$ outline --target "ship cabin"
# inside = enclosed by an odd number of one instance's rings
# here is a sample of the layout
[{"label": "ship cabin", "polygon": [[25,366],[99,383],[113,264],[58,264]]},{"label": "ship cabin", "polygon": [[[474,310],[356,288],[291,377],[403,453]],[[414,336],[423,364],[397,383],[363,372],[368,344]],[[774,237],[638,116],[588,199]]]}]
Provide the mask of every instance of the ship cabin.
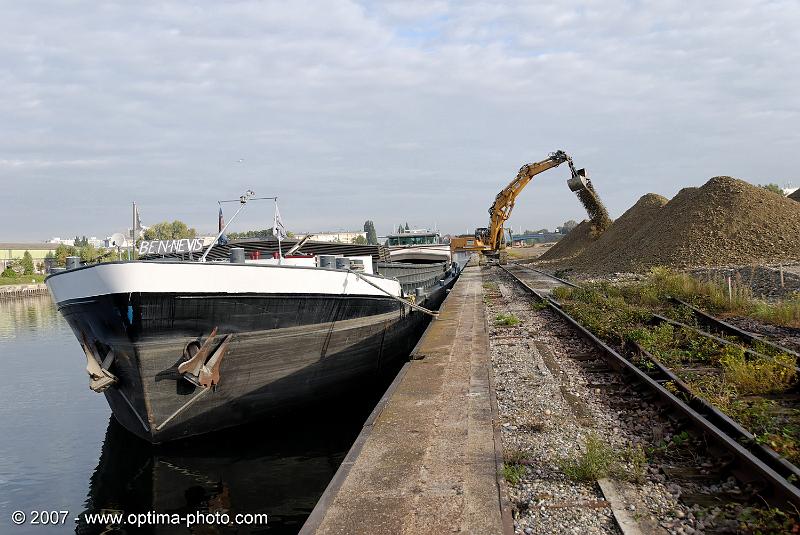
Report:
[{"label": "ship cabin", "polygon": [[435,231],[419,230],[411,230],[406,232],[387,235],[387,240],[386,245],[389,247],[410,247],[424,245],[438,245],[442,243],[441,237],[439,233]]}]

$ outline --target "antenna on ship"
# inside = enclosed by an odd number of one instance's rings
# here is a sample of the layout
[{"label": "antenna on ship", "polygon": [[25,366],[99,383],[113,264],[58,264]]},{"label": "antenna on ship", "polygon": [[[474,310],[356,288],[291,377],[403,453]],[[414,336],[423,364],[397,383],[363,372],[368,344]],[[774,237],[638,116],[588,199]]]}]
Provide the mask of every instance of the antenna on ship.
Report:
[{"label": "antenna on ship", "polygon": [[[220,228],[218,233],[199,260],[201,262],[205,262],[208,254],[211,250],[219,241],[220,237],[224,234],[226,230],[244,208],[248,201],[255,200],[274,200],[276,208],[276,224],[279,224],[280,229],[283,230],[283,224],[280,219],[280,215],[277,211],[277,197],[255,197],[255,192],[251,190],[247,190],[239,199],[227,200],[222,200],[218,201],[221,214],[221,203],[239,203],[239,208],[229,220]],[[222,216],[219,221],[222,222]]]},{"label": "antenna on ship", "polygon": [[279,264],[283,263],[282,262],[283,256],[281,247],[281,243],[282,237],[286,235],[285,230],[279,211],[277,202],[278,198],[276,196],[274,199],[274,213],[273,234],[277,237],[278,245],[278,256]]},{"label": "antenna on ship", "polygon": [[[131,239],[131,246],[127,252],[129,261],[133,260],[134,258],[133,248],[136,240],[136,224],[137,214],[136,203],[137,202],[133,201],[132,206],[132,216]],[[119,257],[119,250],[118,255]]]},{"label": "antenna on ship", "polygon": [[[218,233],[199,260],[201,262],[205,262],[206,258],[210,251],[217,242],[227,228],[245,207],[246,203],[254,197],[255,193],[251,190],[247,190],[239,199],[240,204],[239,208]],[[219,203],[226,202],[231,202],[229,201],[219,201]]]}]

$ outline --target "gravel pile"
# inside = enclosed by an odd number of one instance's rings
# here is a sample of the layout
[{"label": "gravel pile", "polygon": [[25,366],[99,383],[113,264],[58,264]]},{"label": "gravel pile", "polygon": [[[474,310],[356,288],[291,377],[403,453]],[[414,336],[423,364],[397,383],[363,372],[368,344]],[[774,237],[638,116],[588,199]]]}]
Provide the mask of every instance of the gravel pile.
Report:
[{"label": "gravel pile", "polygon": [[[561,268],[570,268],[583,273],[594,274],[621,272],[642,272],[659,265],[681,268],[700,266],[741,265],[795,261],[800,260],[800,212],[795,201],[732,177],[715,177],[699,188],[684,188],[669,202],[658,208],[659,198],[654,195],[647,195],[605,232],[611,235],[602,245],[597,241],[591,249],[587,243],[581,256],[562,262]],[[619,221],[625,224],[620,231],[613,230]],[[566,254],[551,258],[566,258]]]},{"label": "gravel pile", "polygon": [[800,202],[800,189],[797,190],[788,196],[788,198],[796,201]]},{"label": "gravel pile", "polygon": [[594,228],[592,224],[589,220],[584,220],[554,245],[539,257],[539,260],[547,260],[566,259],[574,257],[579,254],[598,237],[599,233]]},{"label": "gravel pile", "polygon": [[652,225],[662,208],[669,202],[667,198],[651,193],[645,195],[632,207],[619,218],[603,233],[586,247],[579,257],[574,260],[574,264],[577,269],[588,268],[597,265],[607,265],[614,264],[624,254],[631,243],[642,243],[643,237],[651,233]]}]

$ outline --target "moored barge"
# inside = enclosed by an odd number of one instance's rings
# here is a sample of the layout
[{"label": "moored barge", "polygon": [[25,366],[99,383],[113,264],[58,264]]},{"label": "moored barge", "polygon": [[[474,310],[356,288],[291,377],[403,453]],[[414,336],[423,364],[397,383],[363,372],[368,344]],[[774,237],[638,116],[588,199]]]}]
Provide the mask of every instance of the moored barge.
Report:
[{"label": "moored barge", "polygon": [[459,269],[449,261],[422,263],[392,262],[384,247],[304,243],[299,255],[292,240],[244,240],[211,247],[207,261],[201,262],[177,253],[169,257],[81,266],[51,275],[46,282],[54,300],[85,351],[91,388],[104,394],[117,420],[129,431],[155,444],[242,424],[266,415],[286,413],[294,407],[322,402],[363,386],[407,357],[430,319],[429,310],[438,308]]}]

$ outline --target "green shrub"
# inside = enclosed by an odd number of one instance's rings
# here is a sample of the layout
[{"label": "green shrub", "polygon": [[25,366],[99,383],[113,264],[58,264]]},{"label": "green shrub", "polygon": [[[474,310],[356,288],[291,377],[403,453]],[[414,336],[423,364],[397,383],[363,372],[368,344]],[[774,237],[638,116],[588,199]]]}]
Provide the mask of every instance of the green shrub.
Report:
[{"label": "green shrub", "polygon": [[496,314],[494,324],[497,326],[513,326],[517,325],[521,322],[515,315],[510,313],[506,314],[504,313]]},{"label": "green shrub", "polygon": [[23,275],[32,275],[34,272],[34,264],[32,256],[30,252],[26,250],[23,255],[23,257],[21,261],[21,265],[23,269]]},{"label": "green shrub", "polygon": [[517,485],[522,479],[525,475],[527,471],[525,466],[516,464],[508,464],[504,463],[502,469],[502,474],[504,478],[509,484],[513,485]]},{"label": "green shrub", "polygon": [[601,440],[598,435],[591,433],[587,439],[584,451],[575,456],[562,459],[559,463],[559,467],[569,478],[581,481],[594,481],[612,475],[619,462],[619,458],[610,446]]},{"label": "green shrub", "polygon": [[773,357],[760,357],[748,359],[740,348],[728,347],[720,360],[723,367],[725,380],[733,384],[740,395],[747,395],[764,394],[785,391],[796,379],[795,358],[788,355],[780,355]]}]

